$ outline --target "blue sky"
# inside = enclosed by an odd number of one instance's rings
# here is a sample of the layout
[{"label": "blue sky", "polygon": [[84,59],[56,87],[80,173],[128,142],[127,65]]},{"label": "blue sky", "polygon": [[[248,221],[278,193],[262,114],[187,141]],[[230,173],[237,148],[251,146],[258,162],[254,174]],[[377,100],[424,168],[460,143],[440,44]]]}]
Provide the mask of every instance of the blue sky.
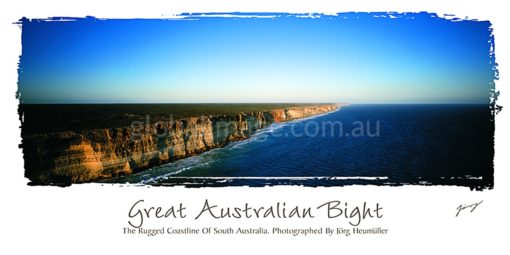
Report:
[{"label": "blue sky", "polygon": [[69,22],[22,20],[22,54],[20,62],[19,91],[23,103],[148,103],[251,102],[340,102],[363,103],[489,103],[489,89],[494,87],[493,61],[490,56],[490,23],[477,21],[450,21],[422,13],[401,15],[397,19],[377,18],[372,14],[347,13],[336,16],[323,16],[319,18],[300,18],[283,14],[276,18],[207,18],[180,20],[101,20],[90,18]]}]

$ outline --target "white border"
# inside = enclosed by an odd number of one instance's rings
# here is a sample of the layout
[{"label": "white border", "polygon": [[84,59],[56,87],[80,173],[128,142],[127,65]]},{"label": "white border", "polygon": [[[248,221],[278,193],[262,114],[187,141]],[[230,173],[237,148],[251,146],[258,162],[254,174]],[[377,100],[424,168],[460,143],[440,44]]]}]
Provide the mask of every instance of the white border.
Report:
[{"label": "white border", "polygon": [[[495,33],[496,60],[499,65],[500,79],[495,85],[501,92],[498,104],[506,106],[510,92],[503,84],[508,84],[509,59],[508,16],[504,2],[493,1],[415,0],[360,1],[302,0],[261,1],[231,0],[209,1],[132,1],[56,1],[29,1],[3,2],[1,10],[2,47],[0,47],[1,79],[2,144],[3,168],[2,200],[0,213],[3,254],[32,252],[60,254],[121,253],[149,253],[153,252],[172,253],[184,251],[189,253],[210,252],[259,254],[264,253],[275,254],[280,252],[302,254],[357,252],[362,254],[375,252],[403,254],[451,253],[456,254],[499,254],[505,251],[506,231],[510,225],[506,214],[510,209],[507,199],[509,188],[508,159],[509,121],[506,107],[497,117],[496,126],[495,189],[481,192],[473,192],[466,188],[435,186],[429,187],[415,186],[393,187],[355,186],[335,188],[311,188],[288,186],[257,188],[238,187],[189,189],[178,187],[122,187],[96,184],[74,185],[68,188],[26,186],[27,180],[22,176],[23,164],[21,151],[17,147],[20,142],[17,111],[17,101],[14,97],[17,86],[17,64],[21,50],[19,28],[11,23],[22,17],[41,18],[58,16],[79,17],[89,15],[101,18],[155,18],[168,17],[184,12],[204,13],[209,12],[254,12],[331,13],[351,11],[386,11],[409,12],[426,11],[492,21]],[[389,235],[346,238],[332,237],[248,236],[163,236],[159,237],[127,236],[122,234],[122,227],[127,226],[127,213],[131,204],[140,199],[160,206],[183,201],[191,210],[199,210],[205,197],[217,204],[236,205],[246,202],[263,205],[280,201],[308,206],[330,200],[337,199],[355,204],[365,201],[381,203],[384,208],[384,218],[366,224],[390,228]],[[321,218],[313,220],[239,220],[217,221],[205,219],[194,221],[190,219],[164,221],[167,226],[271,226],[275,225],[300,227],[337,225],[342,226],[341,222]],[[455,208],[461,203],[471,203],[485,200],[474,213],[455,218]]]}]

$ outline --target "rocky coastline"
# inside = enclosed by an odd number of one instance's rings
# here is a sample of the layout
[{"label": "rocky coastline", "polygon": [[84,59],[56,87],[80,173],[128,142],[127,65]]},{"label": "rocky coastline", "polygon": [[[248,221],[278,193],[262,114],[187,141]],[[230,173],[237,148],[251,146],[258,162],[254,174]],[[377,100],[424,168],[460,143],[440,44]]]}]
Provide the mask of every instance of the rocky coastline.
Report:
[{"label": "rocky coastline", "polygon": [[223,147],[232,142],[248,139],[255,132],[273,123],[289,121],[325,113],[336,110],[339,104],[323,104],[292,107],[255,112],[246,112],[230,115],[215,115],[196,117],[192,117],[149,124],[140,124],[124,127],[58,132],[23,136],[22,146],[25,163],[25,176],[35,185],[68,185],[72,183],[90,182],[138,172],[180,159],[196,155],[215,148]]}]

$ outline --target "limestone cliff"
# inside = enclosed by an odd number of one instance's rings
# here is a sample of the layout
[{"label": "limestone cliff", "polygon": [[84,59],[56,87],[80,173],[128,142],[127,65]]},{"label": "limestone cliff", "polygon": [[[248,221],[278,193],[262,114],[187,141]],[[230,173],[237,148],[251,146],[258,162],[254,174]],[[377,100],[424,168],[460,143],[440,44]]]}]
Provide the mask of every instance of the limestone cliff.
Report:
[{"label": "limestone cliff", "polygon": [[302,118],[335,110],[338,105],[325,105],[293,107],[262,112],[247,112],[231,115],[193,117],[151,124],[142,124],[132,125],[128,127],[61,132],[23,136],[22,146],[25,160],[25,176],[35,184],[64,184],[85,182],[138,172],[148,168],[198,154],[213,148],[222,147],[231,142],[246,139],[256,131],[276,122],[282,122]]}]

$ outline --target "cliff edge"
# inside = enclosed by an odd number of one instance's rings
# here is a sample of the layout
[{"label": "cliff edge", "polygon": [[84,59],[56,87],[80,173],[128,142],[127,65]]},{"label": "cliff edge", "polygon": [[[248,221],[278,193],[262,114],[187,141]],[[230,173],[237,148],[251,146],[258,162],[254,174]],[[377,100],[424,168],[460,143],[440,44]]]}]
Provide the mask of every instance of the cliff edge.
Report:
[{"label": "cliff edge", "polygon": [[87,182],[134,173],[156,166],[201,153],[211,149],[225,146],[231,142],[247,139],[256,131],[276,122],[284,122],[329,112],[337,109],[340,105],[334,104],[317,105],[293,107],[256,112],[247,112],[231,115],[220,115],[196,117],[192,117],[149,124],[136,124],[126,127],[58,132],[43,134],[36,134],[23,136],[22,145],[25,163],[25,176],[30,179],[31,184],[41,185],[55,184],[60,185]]}]

